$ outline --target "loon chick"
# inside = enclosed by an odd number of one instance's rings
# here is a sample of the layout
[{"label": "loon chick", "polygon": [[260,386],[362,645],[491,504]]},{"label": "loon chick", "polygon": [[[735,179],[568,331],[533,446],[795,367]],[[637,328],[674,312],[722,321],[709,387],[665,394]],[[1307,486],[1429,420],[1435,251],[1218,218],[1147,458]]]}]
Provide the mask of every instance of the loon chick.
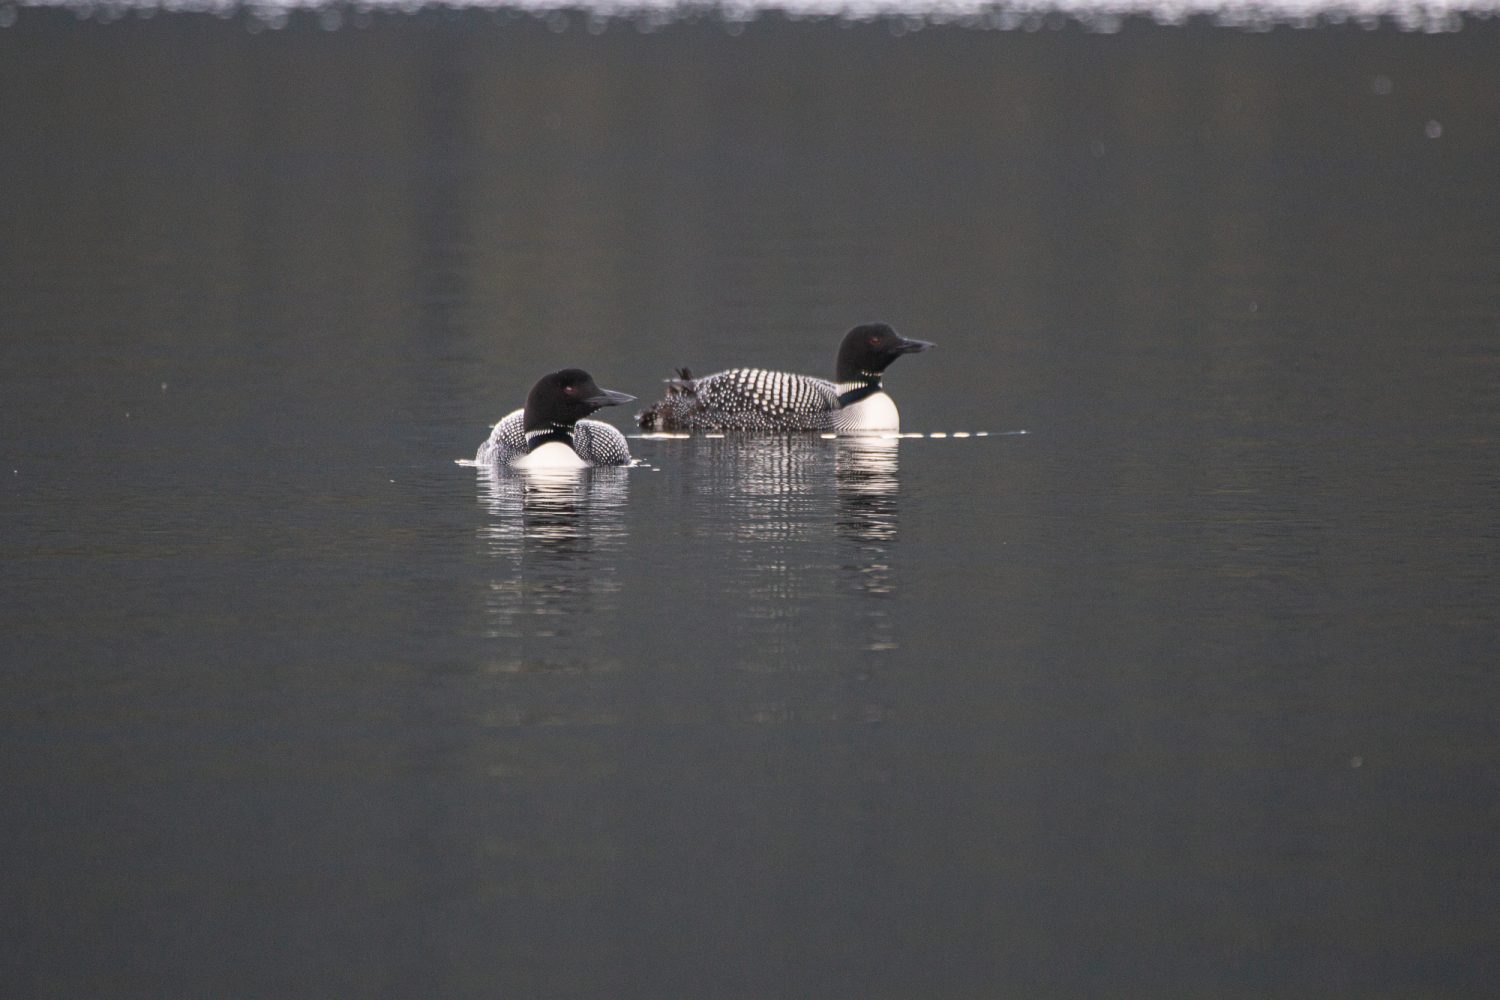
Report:
[{"label": "loon chick", "polygon": [[838,350],[835,381],[808,376],[750,368],[733,369],[694,379],[687,369],[680,370],[681,379],[669,380],[667,395],[635,417],[642,428],[660,432],[749,430],[774,431],[831,430],[842,433],[899,430],[899,415],[894,403],[884,390],[881,373],[901,355],[924,351],[936,345],[928,342],[903,338],[885,323],[857,325],[845,335]]},{"label": "loon chick", "polygon": [[518,468],[576,468],[626,464],[631,460],[625,437],[612,425],[584,418],[601,407],[631,402],[636,397],[598,387],[589,373],[578,369],[565,369],[543,376],[531,389],[523,409],[513,411],[495,425],[488,440],[479,447],[475,460],[479,464],[503,464]]}]

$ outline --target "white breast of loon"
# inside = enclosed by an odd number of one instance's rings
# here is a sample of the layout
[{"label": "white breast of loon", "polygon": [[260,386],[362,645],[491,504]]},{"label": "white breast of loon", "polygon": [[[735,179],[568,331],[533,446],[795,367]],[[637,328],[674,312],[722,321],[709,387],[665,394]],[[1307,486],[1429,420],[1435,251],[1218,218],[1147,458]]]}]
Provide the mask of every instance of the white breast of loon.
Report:
[{"label": "white breast of loon", "polygon": [[531,451],[516,456],[508,462],[513,468],[524,469],[580,469],[590,466],[571,446],[559,441],[550,441]]},{"label": "white breast of loon", "polygon": [[834,428],[838,433],[899,432],[899,413],[892,398],[882,390],[838,409],[834,419]]}]

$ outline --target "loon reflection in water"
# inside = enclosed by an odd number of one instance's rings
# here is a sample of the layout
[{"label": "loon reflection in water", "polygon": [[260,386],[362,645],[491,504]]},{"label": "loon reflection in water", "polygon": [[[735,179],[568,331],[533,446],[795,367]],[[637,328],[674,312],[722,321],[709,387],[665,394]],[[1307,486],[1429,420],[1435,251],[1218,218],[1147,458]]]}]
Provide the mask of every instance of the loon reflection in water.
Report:
[{"label": "loon reflection in water", "polygon": [[482,597],[489,634],[495,638],[548,639],[588,632],[594,622],[609,620],[604,613],[618,606],[622,590],[617,571],[618,556],[627,541],[626,508],[629,474],[623,467],[574,470],[516,470],[482,465],[478,474],[479,504],[492,516],[476,531],[480,552],[494,563],[496,572],[486,583]]}]

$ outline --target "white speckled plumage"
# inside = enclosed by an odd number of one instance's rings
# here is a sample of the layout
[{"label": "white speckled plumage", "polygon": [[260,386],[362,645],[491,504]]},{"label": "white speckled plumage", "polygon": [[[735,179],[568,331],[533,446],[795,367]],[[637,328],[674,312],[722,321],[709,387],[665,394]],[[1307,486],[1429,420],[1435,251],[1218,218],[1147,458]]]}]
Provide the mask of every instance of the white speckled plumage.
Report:
[{"label": "white speckled plumage", "polygon": [[[572,425],[573,451],[578,459],[579,467],[628,464],[631,459],[627,440],[618,429],[601,421],[582,419]],[[531,468],[540,463],[523,461],[528,457],[526,436],[523,430],[524,411],[518,409],[507,415],[495,425],[489,438],[480,445],[474,461],[479,464],[501,464]],[[552,443],[567,448],[559,442],[548,442],[537,451],[547,450]]]},{"label": "white speckled plumage", "polygon": [[853,328],[841,342],[837,362],[837,382],[804,375],[754,368],[737,368],[694,379],[684,369],[682,378],[670,381],[667,395],[637,416],[638,424],[648,430],[663,432],[704,431],[834,431],[841,434],[899,430],[899,414],[893,401],[882,389],[882,371],[901,354],[924,350],[932,344],[902,338],[886,324],[867,324]]},{"label": "white speckled plumage", "polygon": [[688,429],[745,430],[813,430],[831,427],[839,390],[833,383],[817,378],[753,368],[739,368],[690,381],[689,389],[669,395],[667,401],[683,403],[675,409],[681,425]]}]

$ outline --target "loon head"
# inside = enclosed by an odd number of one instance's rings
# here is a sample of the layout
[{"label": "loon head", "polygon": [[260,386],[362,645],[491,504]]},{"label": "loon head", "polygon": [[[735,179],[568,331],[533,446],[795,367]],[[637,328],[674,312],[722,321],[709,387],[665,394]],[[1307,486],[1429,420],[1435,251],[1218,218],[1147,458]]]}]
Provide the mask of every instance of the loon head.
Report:
[{"label": "loon head", "polygon": [[901,337],[890,325],[882,323],[857,325],[845,335],[839,349],[836,368],[836,381],[843,383],[878,379],[880,374],[901,355],[924,351],[936,345],[929,342]]},{"label": "loon head", "polygon": [[525,431],[570,428],[578,421],[605,406],[618,405],[635,400],[634,396],[598,387],[590,375],[581,369],[564,369],[544,376],[535,384],[528,395],[524,409],[523,427]]}]

